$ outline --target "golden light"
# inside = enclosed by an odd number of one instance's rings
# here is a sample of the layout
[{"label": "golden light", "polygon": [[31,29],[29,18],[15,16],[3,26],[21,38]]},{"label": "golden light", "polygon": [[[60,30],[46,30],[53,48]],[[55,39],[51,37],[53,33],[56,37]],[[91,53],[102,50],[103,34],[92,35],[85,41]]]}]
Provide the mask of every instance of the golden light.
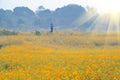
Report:
[{"label": "golden light", "polygon": [[120,0],[96,0],[96,3],[95,1],[93,5],[95,5],[93,6],[97,8],[98,12],[102,14],[107,13],[116,13],[120,12]]}]

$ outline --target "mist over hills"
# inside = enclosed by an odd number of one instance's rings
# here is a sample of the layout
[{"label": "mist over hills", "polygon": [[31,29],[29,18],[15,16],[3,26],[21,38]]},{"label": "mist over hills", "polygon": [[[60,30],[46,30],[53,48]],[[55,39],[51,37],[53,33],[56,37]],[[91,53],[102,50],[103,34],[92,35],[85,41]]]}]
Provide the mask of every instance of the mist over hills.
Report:
[{"label": "mist over hills", "polygon": [[50,9],[45,9],[44,7],[40,6],[36,12],[34,12],[27,7],[15,7],[13,11],[9,10],[6,10],[0,9],[0,28],[13,30],[18,31],[31,31],[40,30],[38,31],[44,30],[48,30],[50,28],[50,24],[52,23],[54,24],[54,28],[56,31],[63,30],[73,30],[86,31],[90,31],[105,32],[107,31],[109,26],[111,26],[111,31],[117,31],[117,25],[113,23],[110,25],[109,24],[110,15],[106,14],[102,15],[99,15],[95,9],[91,8],[87,8],[87,9],[81,6],[73,4],[71,4],[60,8],[58,8],[54,11],[48,10]]}]

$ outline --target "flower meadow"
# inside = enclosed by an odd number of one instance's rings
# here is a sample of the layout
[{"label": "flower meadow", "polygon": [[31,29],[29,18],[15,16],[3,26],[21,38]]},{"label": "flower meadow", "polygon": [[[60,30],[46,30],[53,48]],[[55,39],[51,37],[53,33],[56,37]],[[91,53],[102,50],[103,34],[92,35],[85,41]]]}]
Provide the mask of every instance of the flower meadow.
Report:
[{"label": "flower meadow", "polygon": [[120,80],[120,39],[114,34],[97,34],[77,33],[58,33],[48,34],[44,33],[39,36],[33,35],[25,35],[5,36],[0,36],[0,45],[2,45],[1,49],[0,50],[0,80]]}]

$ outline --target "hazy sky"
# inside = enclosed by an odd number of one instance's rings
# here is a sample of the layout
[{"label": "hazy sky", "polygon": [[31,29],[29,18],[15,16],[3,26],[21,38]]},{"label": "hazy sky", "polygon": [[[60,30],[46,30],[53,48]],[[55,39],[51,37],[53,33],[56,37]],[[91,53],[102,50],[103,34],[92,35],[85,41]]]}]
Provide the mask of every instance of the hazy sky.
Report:
[{"label": "hazy sky", "polygon": [[38,7],[39,6],[44,6],[44,7],[49,9],[54,10],[58,7],[61,7],[68,4],[78,4],[84,6],[88,5],[92,5],[94,1],[97,1],[95,0],[0,0],[0,8],[7,9],[12,9],[17,6],[24,6],[28,7],[33,10],[35,11]]},{"label": "hazy sky", "polygon": [[111,9],[118,11],[119,10],[120,12],[120,4],[119,6],[120,0],[0,0],[0,8],[7,9],[12,9],[16,7],[17,6],[23,6],[28,7],[33,10],[36,11],[39,6],[43,6],[48,9],[54,10],[59,7],[63,7],[64,5],[73,4],[78,4],[83,6],[87,6],[87,5],[91,7],[91,6],[96,8],[100,11],[104,11],[103,12],[108,10]]}]

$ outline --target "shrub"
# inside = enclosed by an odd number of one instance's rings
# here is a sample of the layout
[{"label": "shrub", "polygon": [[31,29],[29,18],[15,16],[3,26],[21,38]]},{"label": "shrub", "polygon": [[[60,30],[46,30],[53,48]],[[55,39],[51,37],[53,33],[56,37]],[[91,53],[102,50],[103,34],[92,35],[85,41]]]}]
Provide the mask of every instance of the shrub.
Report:
[{"label": "shrub", "polygon": [[4,30],[0,30],[0,35],[17,35],[18,33],[14,31],[5,30],[4,28]]},{"label": "shrub", "polygon": [[41,31],[35,31],[35,35],[37,35],[37,36],[42,34],[39,32]]}]

